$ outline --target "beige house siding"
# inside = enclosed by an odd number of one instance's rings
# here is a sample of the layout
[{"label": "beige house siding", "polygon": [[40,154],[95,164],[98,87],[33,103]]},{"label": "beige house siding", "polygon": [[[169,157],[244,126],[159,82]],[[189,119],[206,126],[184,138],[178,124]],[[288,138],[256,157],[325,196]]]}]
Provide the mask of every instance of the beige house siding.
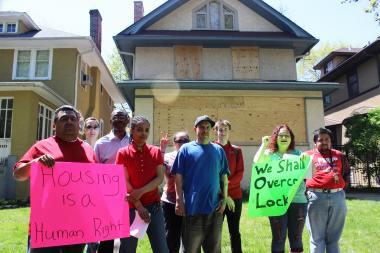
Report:
[{"label": "beige house siding", "polygon": [[357,71],[359,84],[359,91],[360,93],[378,85],[379,85],[379,83],[377,65],[375,58],[371,58],[371,59],[361,64],[357,67]]},{"label": "beige house siding", "polygon": [[19,22],[18,20],[18,32],[16,33],[21,34],[27,32],[28,30],[24,23],[20,20]]},{"label": "beige house siding", "polygon": [[203,48],[202,53],[202,80],[229,80],[233,79],[232,76],[232,54],[230,48]]},{"label": "beige house siding", "polygon": [[[12,92],[0,92],[0,97],[13,97],[13,110],[12,119],[11,142],[11,150],[10,154],[16,156],[18,161],[30,147],[36,142],[37,134],[38,103],[42,103],[54,110],[56,107],[45,99],[31,91],[14,91]],[[16,199],[26,199],[29,195],[29,182],[16,182]]]},{"label": "beige house siding", "polygon": [[[170,13],[149,27],[147,30],[190,30],[194,29],[193,24],[193,10],[198,7],[207,2],[208,1],[202,0],[193,0],[195,1],[190,1],[184,4],[179,8]],[[243,4],[236,0],[225,0],[224,3],[233,7],[237,11],[238,19],[238,30],[242,31],[273,32],[280,32],[281,30],[253,11]]]},{"label": "beige house siding", "polygon": [[0,49],[0,82],[7,82],[12,80],[13,65],[14,51],[13,49]]},{"label": "beige house siding", "polygon": [[259,52],[260,66],[260,79],[265,80],[297,80],[296,64],[294,55],[294,51],[291,49],[280,49],[264,48],[260,48]]},{"label": "beige house siding", "polygon": [[[279,49],[248,47],[237,47],[235,48],[201,48],[197,57],[188,62],[183,62],[182,66],[193,65],[195,60],[199,61],[199,65],[196,72],[203,80],[240,80],[244,79],[249,80],[257,79],[268,80],[297,80],[294,53],[292,49]],[[170,47],[136,47],[136,58],[135,79],[167,80],[180,79],[199,79],[197,78],[185,78],[176,75],[176,63],[184,57],[177,57],[174,48]],[[240,63],[247,67],[252,67],[253,72],[246,73],[236,72]],[[257,53],[247,54],[243,52],[242,56],[245,56],[246,61],[233,52],[233,50],[238,51],[253,49]]]},{"label": "beige house siding", "polygon": [[76,49],[53,49],[52,72],[52,79],[43,82],[47,85],[69,102],[74,104],[75,92],[74,88],[76,80],[77,57],[78,53]]},{"label": "beige house siding", "polygon": [[171,47],[136,47],[136,54],[135,79],[174,79],[174,49]]}]

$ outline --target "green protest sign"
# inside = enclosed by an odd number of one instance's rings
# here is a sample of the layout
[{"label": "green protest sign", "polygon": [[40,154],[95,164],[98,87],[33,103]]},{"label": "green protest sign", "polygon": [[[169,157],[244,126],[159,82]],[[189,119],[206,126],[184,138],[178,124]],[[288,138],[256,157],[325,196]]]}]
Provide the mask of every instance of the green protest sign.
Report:
[{"label": "green protest sign", "polygon": [[287,210],[299,186],[303,180],[310,164],[310,157],[306,156],[303,160],[297,157],[287,159],[271,161],[267,163],[259,163],[253,164],[252,169],[250,192],[248,208],[248,214],[250,217],[265,216],[276,216],[283,215]]}]

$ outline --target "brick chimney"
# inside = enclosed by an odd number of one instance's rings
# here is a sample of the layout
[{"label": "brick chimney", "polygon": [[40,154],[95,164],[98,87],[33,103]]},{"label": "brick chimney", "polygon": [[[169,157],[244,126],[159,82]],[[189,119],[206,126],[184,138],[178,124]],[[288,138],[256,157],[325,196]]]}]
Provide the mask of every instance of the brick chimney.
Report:
[{"label": "brick chimney", "polygon": [[134,22],[136,22],[141,19],[144,15],[144,12],[143,1],[134,1]]},{"label": "brick chimney", "polygon": [[99,11],[96,9],[94,9],[89,11],[90,17],[90,35],[95,43],[99,51],[100,52],[101,52],[101,48],[102,32],[102,18]]}]

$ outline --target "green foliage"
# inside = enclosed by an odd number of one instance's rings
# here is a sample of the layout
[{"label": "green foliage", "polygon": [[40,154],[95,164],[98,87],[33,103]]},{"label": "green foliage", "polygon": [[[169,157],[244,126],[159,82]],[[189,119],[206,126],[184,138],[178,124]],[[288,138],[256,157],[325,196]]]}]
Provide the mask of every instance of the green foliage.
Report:
[{"label": "green foliage", "polygon": [[109,55],[108,56],[106,60],[106,63],[113,77],[116,81],[117,82],[123,81],[129,79],[128,75],[124,66],[121,59],[120,55],[117,50],[116,47],[114,47],[112,53]]},{"label": "green foliage", "polygon": [[320,43],[309,52],[311,53],[298,61],[297,66],[297,74],[299,80],[310,81],[317,81],[320,77],[320,70],[314,70],[313,67],[330,53],[335,50],[342,48],[346,48],[349,47],[349,43],[344,42],[332,43],[326,42],[324,43]]},{"label": "green foliage", "polygon": [[[363,10],[367,13],[373,13],[375,21],[380,25],[380,14],[378,9],[379,5],[379,4],[378,0],[368,0],[368,7]],[[343,0],[342,3],[350,3],[355,2],[355,3],[359,1],[360,0]]]},{"label": "green foliage", "polygon": [[345,149],[354,156],[350,157],[349,158],[351,165],[357,164],[358,162],[365,165],[363,169],[370,185],[370,178],[374,176],[380,179],[380,111],[380,107],[370,111],[366,114],[357,114],[347,119],[344,124],[347,130],[345,136],[350,139],[345,145]]}]

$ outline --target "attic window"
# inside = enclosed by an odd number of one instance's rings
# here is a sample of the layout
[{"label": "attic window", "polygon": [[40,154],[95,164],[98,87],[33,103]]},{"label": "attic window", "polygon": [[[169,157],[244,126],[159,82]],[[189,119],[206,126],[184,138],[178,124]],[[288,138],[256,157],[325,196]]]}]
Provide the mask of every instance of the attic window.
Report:
[{"label": "attic window", "polygon": [[17,30],[16,23],[8,23],[7,26],[7,28],[6,32],[9,33],[16,33]]},{"label": "attic window", "polygon": [[231,7],[227,5],[222,1],[213,0],[206,3],[195,9],[193,13],[194,13],[193,17],[194,21],[193,24],[196,29],[223,30],[237,30],[237,12]]},{"label": "attic window", "polygon": [[330,72],[333,68],[333,61],[332,60],[328,62],[325,66],[324,73],[326,74]]}]

